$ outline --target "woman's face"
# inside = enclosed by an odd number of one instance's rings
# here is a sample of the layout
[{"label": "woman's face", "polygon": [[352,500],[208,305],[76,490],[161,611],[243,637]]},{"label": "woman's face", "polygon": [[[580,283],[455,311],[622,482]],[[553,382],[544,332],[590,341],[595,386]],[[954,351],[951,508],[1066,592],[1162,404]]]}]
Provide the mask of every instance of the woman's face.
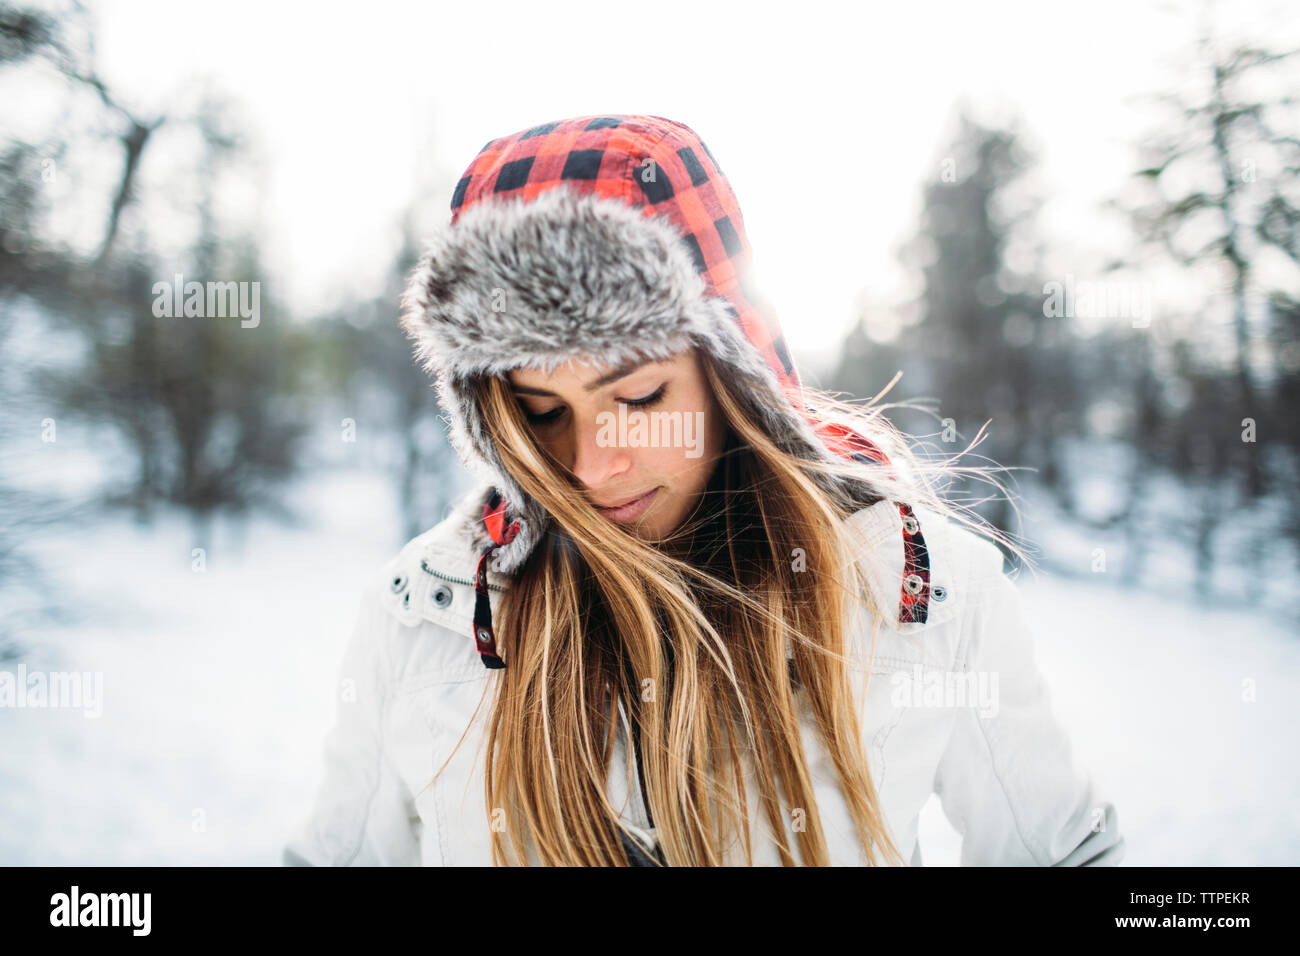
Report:
[{"label": "woman's face", "polygon": [[514,369],[507,376],[538,442],[577,478],[597,512],[647,540],[658,540],[673,531],[690,515],[709,481],[725,443],[725,421],[693,347],[666,361],[634,362],[619,369],[571,360],[549,375],[537,369]]}]

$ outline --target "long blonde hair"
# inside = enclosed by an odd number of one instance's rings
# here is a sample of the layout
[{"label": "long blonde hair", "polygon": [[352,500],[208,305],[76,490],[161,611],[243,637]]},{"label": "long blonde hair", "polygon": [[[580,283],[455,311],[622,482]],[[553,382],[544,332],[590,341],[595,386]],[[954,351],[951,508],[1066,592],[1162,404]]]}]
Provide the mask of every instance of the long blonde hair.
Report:
[{"label": "long blonde hair", "polygon": [[[484,796],[494,815],[492,854],[494,865],[528,864],[528,846],[543,865],[628,865],[606,785],[618,722],[612,713],[620,700],[639,742],[645,790],[665,861],[670,865],[724,865],[737,833],[751,865],[753,846],[741,751],[755,762],[759,803],[783,865],[796,865],[792,835],[803,865],[828,865],[829,855],[800,734],[800,709],[808,708],[836,769],[867,865],[906,865],[888,832],[864,751],[852,671],[869,668],[881,622],[867,578],[869,555],[845,532],[843,520],[871,502],[830,494],[812,476],[820,470],[868,480],[888,498],[941,512],[996,538],[935,492],[935,476],[970,470],[921,462],[880,412],[890,406],[862,407],[805,386],[804,396],[822,417],[848,423],[884,450],[891,466],[856,461],[812,462],[786,454],[760,427],[755,411],[710,354],[701,349],[702,366],[730,430],[722,460],[694,515],[666,541],[650,544],[595,514],[574,477],[538,444],[504,377],[485,377],[475,386],[483,417],[509,472],[549,513],[553,524],[501,598],[496,647],[508,666],[492,673],[497,691],[489,724]],[[873,622],[869,657],[853,646],[855,603],[868,610]]]}]

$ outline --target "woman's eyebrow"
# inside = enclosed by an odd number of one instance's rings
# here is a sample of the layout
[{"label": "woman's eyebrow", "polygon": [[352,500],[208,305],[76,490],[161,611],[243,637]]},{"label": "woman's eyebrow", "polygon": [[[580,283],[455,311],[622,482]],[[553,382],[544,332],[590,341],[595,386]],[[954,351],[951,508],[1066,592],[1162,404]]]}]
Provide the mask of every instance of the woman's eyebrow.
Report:
[{"label": "woman's eyebrow", "polygon": [[[586,392],[592,392],[624,377],[630,374],[648,363],[640,359],[632,359],[607,374],[584,386]],[[512,389],[515,393],[545,396],[552,396],[556,393],[545,390],[519,385],[511,385]]]}]

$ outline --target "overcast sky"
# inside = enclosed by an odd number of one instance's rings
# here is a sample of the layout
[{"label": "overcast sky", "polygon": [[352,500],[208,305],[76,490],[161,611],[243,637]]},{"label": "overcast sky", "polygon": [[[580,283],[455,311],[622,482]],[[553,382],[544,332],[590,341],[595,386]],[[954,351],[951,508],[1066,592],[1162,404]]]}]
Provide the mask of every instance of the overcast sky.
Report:
[{"label": "overcast sky", "polygon": [[[906,292],[894,249],[914,229],[922,182],[935,176],[955,102],[964,96],[991,117],[1019,113],[1040,151],[1045,230],[1078,251],[1080,269],[1115,240],[1096,207],[1129,173],[1148,113],[1134,106],[1133,95],[1168,88],[1179,53],[1191,47],[1204,5],[1115,0],[1070,6],[1042,2],[864,3],[556,2],[302,4],[251,0],[193,3],[94,0],[102,74],[141,113],[165,108],[178,89],[206,74],[243,101],[265,156],[260,234],[270,275],[302,314],[373,288],[392,260],[398,223],[419,181],[446,183],[419,213],[425,223],[445,222],[451,185],[487,140],[546,121],[593,113],[650,113],[675,118],[695,128],[727,172],[741,202],[763,286],[774,301],[792,346],[811,373],[828,357],[853,319],[860,294],[888,303]],[[1298,46],[1297,16],[1282,17],[1287,5],[1260,0],[1221,6],[1215,17],[1223,27]]]}]

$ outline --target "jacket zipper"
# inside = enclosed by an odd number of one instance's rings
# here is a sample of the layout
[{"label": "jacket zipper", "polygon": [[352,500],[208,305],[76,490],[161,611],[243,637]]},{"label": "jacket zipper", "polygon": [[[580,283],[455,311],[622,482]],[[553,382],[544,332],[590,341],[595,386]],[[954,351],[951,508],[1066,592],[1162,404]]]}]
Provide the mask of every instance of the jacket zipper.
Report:
[{"label": "jacket zipper", "polygon": [[661,848],[657,844],[657,838],[650,836],[654,829],[653,818],[650,813],[644,779],[638,737],[635,729],[631,725],[620,699],[616,702],[620,715],[627,724],[633,739],[633,759],[635,760],[642,805],[647,821],[648,832],[643,832],[638,825],[625,823],[620,829],[625,835],[625,841],[631,841],[632,846],[644,857],[644,862],[632,861],[633,866],[666,866]]},{"label": "jacket zipper", "polygon": [[[473,581],[460,578],[443,573],[429,566],[426,560],[421,558],[421,568],[427,573],[450,583],[458,584],[471,587],[475,586]],[[489,583],[488,587],[499,592],[503,592],[507,589],[502,586]]]}]

